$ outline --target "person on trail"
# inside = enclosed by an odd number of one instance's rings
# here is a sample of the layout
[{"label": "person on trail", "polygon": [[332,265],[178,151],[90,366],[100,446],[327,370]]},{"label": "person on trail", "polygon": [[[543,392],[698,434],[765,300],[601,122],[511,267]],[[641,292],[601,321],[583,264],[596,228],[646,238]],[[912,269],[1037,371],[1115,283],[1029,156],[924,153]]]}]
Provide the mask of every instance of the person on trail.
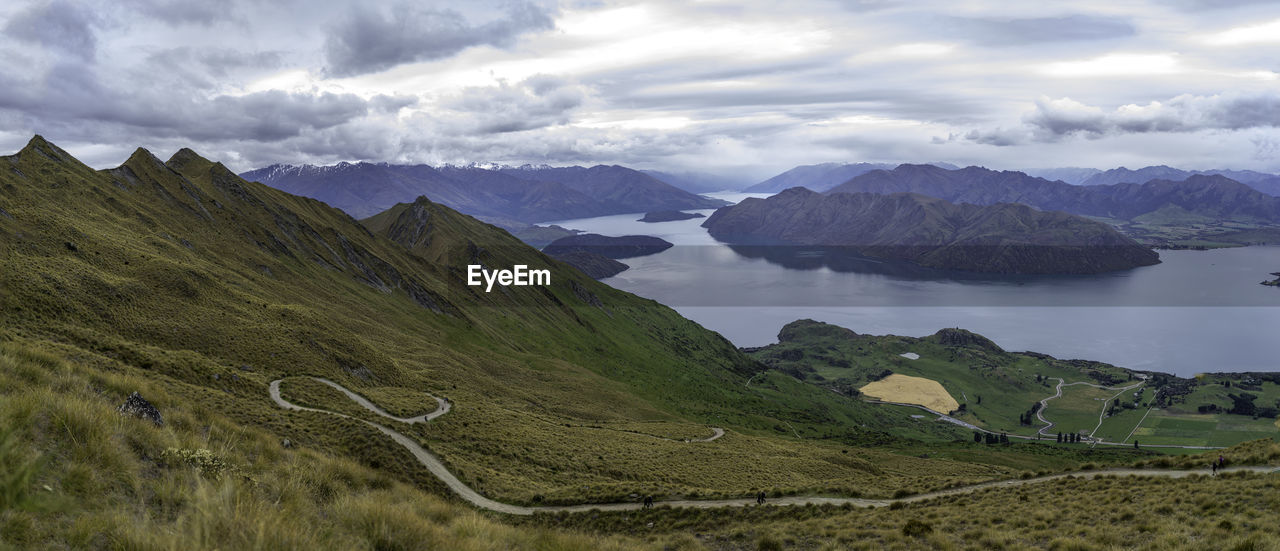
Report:
[{"label": "person on trail", "polygon": [[1218,469],[1218,463],[1216,462],[1211,462],[1211,468],[1214,475],[1216,475],[1216,473]]},{"label": "person on trail", "polygon": [[766,496],[765,492],[762,491],[757,494],[757,504],[759,505],[763,505],[766,501]]},{"label": "person on trail", "polygon": [[653,497],[646,495],[643,500],[643,509],[649,509],[653,507]]}]

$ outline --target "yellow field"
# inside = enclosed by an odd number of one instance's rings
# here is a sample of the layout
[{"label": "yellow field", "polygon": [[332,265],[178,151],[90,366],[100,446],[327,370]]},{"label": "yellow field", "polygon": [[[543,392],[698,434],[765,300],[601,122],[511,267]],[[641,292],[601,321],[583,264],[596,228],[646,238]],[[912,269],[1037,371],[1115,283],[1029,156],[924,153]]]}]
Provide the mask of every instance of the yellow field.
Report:
[{"label": "yellow field", "polygon": [[945,390],[941,384],[931,379],[896,374],[892,374],[881,380],[869,383],[860,389],[863,394],[870,397],[886,401],[921,405],[937,412],[946,413],[956,410],[959,406],[958,402]]}]

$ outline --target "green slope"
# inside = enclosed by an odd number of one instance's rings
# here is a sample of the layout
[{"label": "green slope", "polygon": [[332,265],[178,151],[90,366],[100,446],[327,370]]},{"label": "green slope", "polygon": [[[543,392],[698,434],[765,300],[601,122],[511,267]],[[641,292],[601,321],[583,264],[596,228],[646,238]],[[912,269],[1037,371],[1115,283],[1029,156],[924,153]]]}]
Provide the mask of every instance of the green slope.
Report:
[{"label": "green slope", "polygon": [[[266,384],[280,377],[318,375],[371,395],[398,386],[444,396],[458,405],[447,418],[413,429],[465,482],[493,497],[514,502],[615,500],[641,490],[661,495],[749,493],[751,487],[882,492],[1006,474],[1008,469],[964,462],[931,461],[924,477],[905,470],[890,477],[842,466],[856,456],[854,464],[895,462],[902,452],[849,446],[896,440],[891,433],[949,442],[958,432],[945,424],[916,424],[789,377],[763,376],[746,385],[763,368],[722,338],[654,302],[606,287],[524,245],[504,231],[425,201],[370,221],[373,232],[334,208],[241,180],[224,167],[184,150],[165,163],[141,149],[119,168],[96,172],[38,137],[0,169],[0,301],[6,336],[28,342],[52,342],[117,360],[154,378],[209,390],[199,398],[234,421],[359,460],[424,487],[435,487],[431,479],[365,428],[342,434],[303,433],[267,399]],[[461,283],[466,264],[473,260],[494,268],[520,264],[551,269],[553,285],[484,292]],[[618,436],[617,428],[637,423],[664,423],[674,433],[729,429],[725,442],[693,449],[679,443]]]}]

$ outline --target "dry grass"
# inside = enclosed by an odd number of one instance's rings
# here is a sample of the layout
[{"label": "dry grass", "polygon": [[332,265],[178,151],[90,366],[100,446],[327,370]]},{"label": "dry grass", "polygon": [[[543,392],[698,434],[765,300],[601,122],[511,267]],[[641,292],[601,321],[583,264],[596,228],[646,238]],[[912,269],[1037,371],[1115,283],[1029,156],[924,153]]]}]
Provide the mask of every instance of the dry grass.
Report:
[{"label": "dry grass", "polygon": [[[61,548],[310,550],[315,549],[457,549],[461,550],[552,549],[576,550],[649,548],[640,540],[575,534],[543,527],[515,527],[411,486],[362,465],[307,449],[285,449],[277,438],[258,430],[241,426],[181,395],[181,384],[162,379],[147,379],[63,360],[24,344],[0,341],[0,475],[0,549]],[[115,406],[136,389],[164,414],[164,427],[116,413]],[[187,454],[165,453],[169,449],[192,450]]]},{"label": "dry grass", "polygon": [[946,390],[941,384],[936,381],[929,379],[898,374],[894,373],[878,381],[872,382],[864,386],[859,390],[865,395],[882,400],[887,401],[920,405],[939,412],[946,413],[956,410],[960,405]]}]

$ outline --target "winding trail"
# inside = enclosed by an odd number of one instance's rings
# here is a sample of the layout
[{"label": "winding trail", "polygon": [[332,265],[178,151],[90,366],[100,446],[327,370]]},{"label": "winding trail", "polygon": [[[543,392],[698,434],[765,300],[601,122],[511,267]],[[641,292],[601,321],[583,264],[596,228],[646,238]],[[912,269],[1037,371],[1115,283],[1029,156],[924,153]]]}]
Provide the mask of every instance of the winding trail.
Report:
[{"label": "winding trail", "polygon": [[1037,419],[1047,425],[1038,430],[1039,435],[1050,436],[1046,433],[1056,424],[1044,418],[1042,414],[1048,408],[1048,401],[1061,397],[1063,387],[1067,386],[1082,385],[1107,390],[1118,390],[1119,392],[1103,403],[1098,426],[1089,434],[1088,439],[1096,443],[1108,444],[1098,439],[1094,439],[1093,434],[1101,425],[1105,417],[1106,403],[1127,391],[1142,386],[1146,381],[1142,381],[1126,387],[1111,387],[1080,381],[1066,384],[1063,378],[1057,378],[1056,393],[1039,401],[1041,406],[1036,413]]},{"label": "winding trail", "polygon": [[[424,467],[464,500],[479,508],[514,515],[531,515],[537,513],[640,510],[643,506],[641,501],[557,506],[524,506],[502,503],[483,496],[468,486],[451,473],[439,458],[408,436],[378,423],[327,410],[296,405],[283,398],[280,393],[281,378],[269,383],[269,396],[279,406],[287,410],[328,414],[365,423],[385,434],[410,452]],[[1177,478],[1208,474],[1203,470],[1112,469],[1058,474],[1030,478],[995,481],[891,499],[875,499],[815,496],[793,496],[770,498],[767,504],[788,506],[813,504],[850,505],[865,507],[882,507],[897,503],[914,503],[942,497],[972,493],[988,489],[1012,487],[1048,482],[1068,478],[1092,479],[1103,476],[1139,476]],[[358,404],[383,417],[410,424],[423,423],[447,413],[451,407],[448,400],[432,396],[441,406],[432,413],[410,418],[400,418],[391,415],[359,395],[334,382],[321,378],[311,377],[316,380],[338,389]],[[654,504],[670,507],[703,508],[748,507],[756,504],[756,498],[745,498],[705,500],[677,500],[659,501]],[[1220,469],[1219,472],[1243,471],[1261,473],[1280,473],[1280,466],[1242,466]],[[714,428],[715,435],[707,439],[693,442],[707,442],[724,435],[723,429]]]}]

